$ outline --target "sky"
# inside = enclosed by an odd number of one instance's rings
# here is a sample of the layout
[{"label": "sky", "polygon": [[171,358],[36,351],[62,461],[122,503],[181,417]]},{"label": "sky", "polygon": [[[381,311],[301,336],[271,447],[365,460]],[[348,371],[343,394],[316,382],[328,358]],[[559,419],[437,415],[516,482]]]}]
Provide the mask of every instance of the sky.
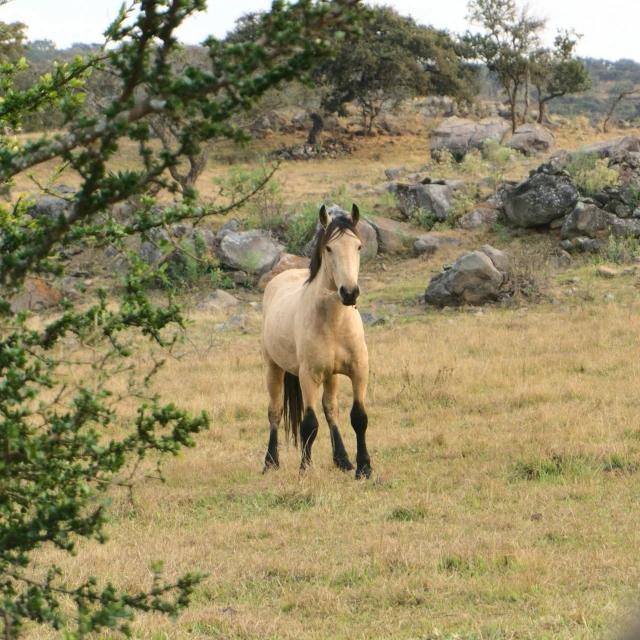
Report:
[{"label": "sky", "polygon": [[[549,19],[546,39],[550,44],[558,28],[572,28],[584,36],[577,51],[580,56],[614,60],[629,58],[640,62],[640,0],[528,0],[532,13]],[[117,14],[123,0],[15,0],[0,8],[0,20],[6,22],[21,21],[29,26],[29,39],[52,39],[60,47],[66,47],[75,42],[101,42],[104,29]],[[209,0],[207,14],[199,14],[181,27],[180,38],[187,43],[201,43],[209,33],[222,38],[232,27],[236,18],[247,12],[267,9],[271,4],[270,0]],[[384,4],[391,5],[404,15],[410,15],[421,23],[456,32],[464,32],[469,26],[465,20],[467,0],[385,0]]]}]

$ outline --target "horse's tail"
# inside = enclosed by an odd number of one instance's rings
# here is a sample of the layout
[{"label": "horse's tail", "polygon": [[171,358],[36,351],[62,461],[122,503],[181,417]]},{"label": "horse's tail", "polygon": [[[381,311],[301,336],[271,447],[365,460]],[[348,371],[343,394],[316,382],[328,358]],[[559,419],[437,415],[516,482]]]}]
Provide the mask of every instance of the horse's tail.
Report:
[{"label": "horse's tail", "polygon": [[303,402],[300,384],[299,377],[285,371],[284,380],[284,426],[287,439],[293,434],[294,444],[297,446],[300,427],[303,415]]}]

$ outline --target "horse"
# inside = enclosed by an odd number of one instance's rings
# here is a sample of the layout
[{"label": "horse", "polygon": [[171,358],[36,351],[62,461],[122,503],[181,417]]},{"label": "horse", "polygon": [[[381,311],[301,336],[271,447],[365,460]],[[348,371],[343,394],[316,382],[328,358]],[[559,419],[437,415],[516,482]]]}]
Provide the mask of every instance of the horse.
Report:
[{"label": "horse", "polygon": [[309,268],[285,271],[272,279],[265,289],[263,300],[262,350],[266,366],[266,381],[270,399],[268,410],[270,434],[263,472],[279,467],[278,444],[278,428],[284,414],[285,436],[293,435],[295,446],[300,440],[301,454],[300,472],[304,471],[311,463],[311,449],[319,427],[316,409],[319,387],[323,386],[322,404],[330,432],[334,464],[343,471],[353,470],[338,427],[338,386],[340,373],[351,378],[353,401],[350,417],[357,441],[356,479],[370,478],[372,471],[366,444],[368,420],[365,403],[369,366],[362,319],[355,305],[360,293],[358,282],[362,239],[357,229],[360,213],[355,203],[350,214],[330,217],[324,204],[319,211],[320,225],[315,236],[315,244]]}]

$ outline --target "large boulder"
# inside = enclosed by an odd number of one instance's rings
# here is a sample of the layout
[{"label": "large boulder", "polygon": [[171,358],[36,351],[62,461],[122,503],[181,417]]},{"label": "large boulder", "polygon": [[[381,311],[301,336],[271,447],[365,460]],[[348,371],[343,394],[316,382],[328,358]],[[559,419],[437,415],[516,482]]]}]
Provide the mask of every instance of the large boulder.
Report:
[{"label": "large boulder", "polygon": [[486,244],[477,251],[464,254],[451,267],[433,277],[425,293],[425,302],[437,307],[468,305],[479,306],[497,299],[503,285],[507,281],[509,264],[508,257],[503,253]]},{"label": "large boulder", "polygon": [[49,284],[41,279],[34,278],[27,280],[24,287],[25,291],[13,299],[10,306],[12,312],[17,313],[27,311],[38,311],[56,306],[60,302],[61,294]]},{"label": "large boulder", "polygon": [[552,132],[539,124],[524,124],[517,128],[512,137],[505,146],[515,150],[526,155],[534,155],[541,152],[546,153],[554,150],[556,145],[555,137]]},{"label": "large boulder", "polygon": [[441,249],[460,246],[461,241],[457,238],[434,233],[430,233],[419,236],[414,243],[414,253],[417,255],[432,255]]},{"label": "large boulder", "polygon": [[508,222],[517,227],[534,227],[546,225],[559,218],[563,217],[572,211],[578,201],[579,195],[575,182],[569,177],[564,175],[552,175],[545,173],[536,173],[527,180],[510,189],[506,189],[501,195],[504,209],[504,215]]},{"label": "large boulder", "polygon": [[618,158],[630,152],[640,152],[640,138],[634,135],[622,136],[624,137],[611,138],[590,144],[581,146],[576,153],[582,154],[595,155],[600,158]]},{"label": "large boulder", "polygon": [[426,184],[419,183],[413,184],[397,184],[396,193],[399,210],[408,218],[412,218],[419,209],[433,214],[438,222],[446,220],[446,214],[451,205],[454,192],[464,190],[464,182],[460,180],[451,180],[441,184],[432,183]]},{"label": "large boulder", "polygon": [[640,219],[634,218],[621,218],[613,213],[605,211],[592,203],[579,202],[572,212],[564,221],[561,232],[562,239],[572,241],[580,238],[599,239],[605,239],[611,234],[624,237],[631,235],[635,237],[640,237]]},{"label": "large boulder", "polygon": [[259,290],[264,291],[268,283],[276,276],[285,271],[293,269],[309,269],[309,259],[291,254],[285,253],[281,257],[277,264],[269,271],[263,274],[258,281],[257,286]]},{"label": "large boulder", "polygon": [[231,309],[237,306],[239,302],[235,297],[225,291],[218,289],[204,298],[201,302],[197,304],[196,309],[200,311],[204,311],[212,313],[217,313]]},{"label": "large boulder", "polygon": [[498,212],[496,209],[488,208],[479,208],[481,209],[476,209],[462,216],[457,223],[457,227],[469,231],[489,231],[493,230],[498,220]]},{"label": "large boulder", "polygon": [[261,230],[252,230],[243,232],[228,232],[222,239],[217,249],[217,256],[221,263],[230,268],[256,274],[261,274],[272,268],[279,259],[281,254],[284,250],[284,246],[277,242],[268,232]]},{"label": "large boulder", "polygon": [[493,140],[502,145],[511,127],[508,122],[500,118],[485,118],[479,121],[475,121],[452,116],[444,120],[431,133],[431,156],[435,159],[439,158],[441,150],[446,149],[456,157],[461,158],[472,148],[482,149],[485,140]]},{"label": "large boulder", "polygon": [[415,237],[416,233],[414,229],[405,223],[392,220],[388,218],[378,217],[371,220],[371,223],[375,229],[377,236],[378,248],[381,253],[393,253],[401,251],[404,249],[408,241]]},{"label": "large boulder", "polygon": [[72,206],[72,203],[61,197],[47,195],[38,199],[35,204],[28,208],[27,213],[34,218],[47,217],[54,219],[57,219],[60,215],[67,216]]}]

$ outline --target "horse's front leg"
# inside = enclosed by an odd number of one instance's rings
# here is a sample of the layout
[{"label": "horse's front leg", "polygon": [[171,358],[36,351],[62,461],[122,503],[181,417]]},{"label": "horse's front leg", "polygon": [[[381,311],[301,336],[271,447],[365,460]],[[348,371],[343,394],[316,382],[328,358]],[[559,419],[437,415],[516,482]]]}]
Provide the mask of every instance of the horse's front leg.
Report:
[{"label": "horse's front leg", "polygon": [[334,464],[340,469],[344,471],[349,471],[353,470],[353,466],[350,461],[337,425],[338,415],[338,400],[337,395],[338,391],[339,379],[339,375],[331,375],[326,378],[324,382],[324,389],[322,401],[325,416],[330,430],[333,453]]},{"label": "horse's front leg", "polygon": [[263,473],[270,469],[279,467],[278,444],[278,428],[283,415],[283,391],[284,371],[279,367],[270,358],[266,357],[267,372],[266,379],[270,400],[268,410],[268,415],[270,430],[270,435]]},{"label": "horse's front leg", "polygon": [[370,457],[367,450],[366,441],[366,432],[368,424],[368,417],[365,408],[365,399],[368,375],[368,366],[365,366],[351,376],[354,400],[350,415],[351,423],[356,435],[357,447],[356,464],[356,479],[369,478],[372,472]]},{"label": "horse's front leg", "polygon": [[302,421],[300,425],[300,438],[302,454],[300,470],[303,470],[309,466],[311,462],[311,449],[317,434],[319,425],[316,413],[317,395],[321,381],[311,372],[305,368],[301,367],[299,376],[304,408],[304,413]]}]

